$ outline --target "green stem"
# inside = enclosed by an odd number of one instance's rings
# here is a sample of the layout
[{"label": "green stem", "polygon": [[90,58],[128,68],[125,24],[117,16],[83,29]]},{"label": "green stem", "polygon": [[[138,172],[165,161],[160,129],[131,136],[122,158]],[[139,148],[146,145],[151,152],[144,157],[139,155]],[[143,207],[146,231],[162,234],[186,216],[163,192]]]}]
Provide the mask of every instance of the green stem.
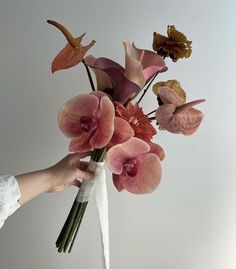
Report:
[{"label": "green stem", "polygon": [[67,239],[72,226],[79,206],[79,203],[77,202],[73,211],[71,217],[68,222],[67,226],[64,233],[63,232],[63,236],[62,236],[60,245],[58,249],[58,252],[62,252],[62,250],[63,250],[66,243],[66,241]]},{"label": "green stem", "polygon": [[82,203],[78,202],[76,203],[79,203],[79,206],[76,214],[76,218],[75,218],[72,226],[68,235],[63,251],[66,252],[68,246],[70,242],[76,228],[78,224],[81,217],[81,213]]},{"label": "green stem", "polygon": [[77,199],[75,199],[70,211],[67,218],[61,231],[56,242],[56,247],[59,247],[61,240],[62,237],[65,232],[68,222],[72,215],[75,208],[76,200]]},{"label": "green stem", "polygon": [[70,253],[74,244],[75,239],[77,235],[79,228],[83,218],[83,216],[85,212],[88,202],[84,202],[83,204],[82,202],[81,217],[79,220],[75,233],[73,238],[68,252]]}]

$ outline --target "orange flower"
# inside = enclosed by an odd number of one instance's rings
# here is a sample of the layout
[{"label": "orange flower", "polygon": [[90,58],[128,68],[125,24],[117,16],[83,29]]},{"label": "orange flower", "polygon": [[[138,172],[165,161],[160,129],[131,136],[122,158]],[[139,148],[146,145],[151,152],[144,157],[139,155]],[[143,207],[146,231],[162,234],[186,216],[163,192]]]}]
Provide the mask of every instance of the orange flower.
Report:
[{"label": "orange flower", "polygon": [[174,25],[169,25],[167,29],[167,33],[168,37],[166,37],[162,35],[155,32],[154,31],[153,38],[153,50],[157,52],[160,55],[171,58],[173,62],[175,62],[180,58],[188,58],[191,54],[192,50],[191,45],[192,41],[188,41],[185,35],[175,29]]},{"label": "orange flower", "polygon": [[152,126],[150,121],[146,115],[144,114],[142,110],[137,103],[133,104],[130,101],[125,108],[122,104],[118,102],[114,102],[116,116],[121,117],[121,118],[126,120],[131,126],[134,131],[134,136],[139,138],[147,142],[149,142],[153,136],[157,133],[155,128]]},{"label": "orange flower", "polygon": [[68,42],[66,46],[60,51],[54,59],[52,63],[51,69],[53,73],[56,71],[63,69],[67,69],[74,66],[78,64],[82,61],[84,56],[89,49],[94,45],[96,41],[92,40],[88,45],[84,46],[80,45],[82,40],[85,35],[85,33],[80,36],[76,38],[74,38],[68,30],[62,25],[54,21],[48,20],[47,22],[50,24],[54,25],[56,27],[63,33],[66,38]]}]

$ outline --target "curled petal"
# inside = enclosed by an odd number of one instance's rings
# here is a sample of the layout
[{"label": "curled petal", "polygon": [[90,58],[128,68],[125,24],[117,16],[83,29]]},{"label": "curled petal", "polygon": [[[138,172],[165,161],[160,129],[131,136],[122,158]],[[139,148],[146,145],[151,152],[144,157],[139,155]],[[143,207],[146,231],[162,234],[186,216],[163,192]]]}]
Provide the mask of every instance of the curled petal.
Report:
[{"label": "curled petal", "polygon": [[172,104],[176,106],[180,106],[180,105],[184,104],[185,101],[176,93],[171,89],[169,87],[163,86],[161,87],[159,87],[157,92],[160,98],[164,104]]},{"label": "curled petal", "polygon": [[125,67],[126,77],[133,82],[137,84],[142,89],[145,84],[145,82],[149,80],[153,75],[159,71],[163,71],[166,67],[165,63],[162,57],[151,51],[136,48],[136,47],[127,40],[124,40],[123,42],[125,49]]},{"label": "curled petal", "polygon": [[[112,84],[112,88],[115,89],[112,95],[112,99],[115,101],[118,101],[124,104],[125,103],[133,96],[137,94],[141,89],[138,85],[126,78],[124,68],[117,63],[107,58],[101,57],[96,59],[94,62],[89,58],[86,60],[86,64],[93,69],[97,69],[106,73],[110,78],[110,80]],[[101,85],[101,73],[99,73],[97,79],[98,79],[97,84],[98,82],[99,89],[102,88],[106,86],[110,87],[110,83],[107,79],[107,77],[105,78],[106,80],[103,85],[102,83]]]},{"label": "curled petal", "polygon": [[149,154],[145,154],[139,155],[138,160],[139,165],[138,168],[138,172],[135,177],[130,177],[123,173],[119,175],[119,179],[116,180],[121,182],[116,182],[116,186],[117,186],[121,189],[123,188],[132,193],[136,194],[140,194],[149,193],[155,190],[158,185],[159,185],[161,178],[162,172],[160,160],[156,155],[152,153],[147,153]]},{"label": "curled petal", "polygon": [[94,68],[92,67],[97,65],[95,64],[96,58],[94,56],[90,55],[84,59],[84,60],[87,65],[90,66],[95,74],[97,83],[97,90],[100,91],[114,87],[112,85],[111,79],[108,74],[98,68]]},{"label": "curled petal", "polygon": [[147,142],[150,147],[150,151],[148,152],[156,154],[159,157],[161,161],[164,160],[165,156],[165,153],[162,147],[158,144],[151,142]]},{"label": "curled petal", "polygon": [[110,141],[108,146],[109,148],[117,144],[120,144],[125,142],[129,140],[134,134],[134,132],[132,128],[129,123],[125,120],[121,118],[117,117],[115,117],[114,120],[114,132],[111,141]]},{"label": "curled petal", "polygon": [[162,87],[167,87],[174,91],[185,103],[186,99],[186,94],[185,92],[178,81],[176,80],[169,80],[167,81],[162,81],[158,82],[153,85],[153,91],[158,97],[159,92],[159,88]]},{"label": "curled petal", "polygon": [[79,121],[81,116],[94,116],[98,108],[99,103],[99,99],[96,96],[88,94],[84,94],[74,97],[65,103],[59,111],[58,115],[58,119],[59,127],[63,133],[67,136],[71,138],[81,136],[82,132]]},{"label": "curled petal", "polygon": [[[57,55],[54,59],[52,63],[51,69],[53,74],[56,71],[64,69],[67,69],[76,65],[80,63],[82,60],[87,51],[95,44],[95,41],[93,39],[87,46],[83,46],[81,45],[77,47],[73,47],[68,43]],[[81,39],[81,37],[78,37],[78,39]],[[85,34],[81,35],[84,36],[84,35]]]},{"label": "curled petal", "polygon": [[107,96],[103,96],[100,101],[99,122],[98,126],[95,133],[91,139],[90,141],[90,145],[94,148],[102,148],[106,146],[109,142],[113,134],[114,130],[114,121],[115,113],[113,104]]}]

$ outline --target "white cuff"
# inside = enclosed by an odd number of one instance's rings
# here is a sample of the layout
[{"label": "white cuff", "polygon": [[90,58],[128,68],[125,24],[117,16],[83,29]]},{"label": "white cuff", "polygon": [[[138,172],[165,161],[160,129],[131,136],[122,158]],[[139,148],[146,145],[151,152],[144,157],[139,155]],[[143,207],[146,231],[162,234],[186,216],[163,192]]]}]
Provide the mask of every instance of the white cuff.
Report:
[{"label": "white cuff", "polygon": [[3,225],[5,220],[12,214],[20,207],[20,205],[18,201],[20,199],[21,195],[17,180],[14,176],[6,175],[2,175],[4,176],[0,176],[0,229]]}]

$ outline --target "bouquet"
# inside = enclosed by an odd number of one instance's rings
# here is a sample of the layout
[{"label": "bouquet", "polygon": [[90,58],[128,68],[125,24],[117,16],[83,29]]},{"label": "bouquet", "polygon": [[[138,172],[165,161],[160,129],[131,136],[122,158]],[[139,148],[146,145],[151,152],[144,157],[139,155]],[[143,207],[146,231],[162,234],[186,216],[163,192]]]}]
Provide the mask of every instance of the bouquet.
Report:
[{"label": "bouquet", "polygon": [[[74,38],[64,26],[54,21],[47,21],[62,32],[68,41],[67,45],[62,49],[52,62],[52,72],[70,68],[82,62],[87,72],[91,87],[91,91],[86,94],[81,94],[72,98],[63,105],[59,112],[58,119],[60,130],[70,139],[69,148],[70,152],[78,152],[84,156],[90,156],[89,170],[94,172],[98,168],[103,171],[102,165],[105,160],[112,173],[113,182],[118,191],[126,190],[135,194],[149,193],[155,190],[160,182],[162,173],[161,162],[164,158],[164,150],[160,145],[153,142],[154,136],[161,130],[177,134],[190,135],[197,130],[203,118],[203,113],[193,107],[204,102],[204,98],[186,103],[186,94],[177,80],[159,81],[153,85],[153,92],[156,96],[157,101],[155,110],[145,113],[140,103],[159,73],[167,71],[165,58],[169,57],[173,62],[177,62],[180,58],[188,58],[192,53],[191,42],[172,25],[167,27],[167,37],[155,32],[153,36],[152,50],[140,49],[128,40],[123,41],[125,52],[125,67],[112,60],[104,57],[84,56],[95,44],[94,40],[84,47],[81,43],[84,35]],[[83,181],[64,225],[56,242],[56,246],[59,252],[70,252],[77,234],[97,176],[92,181]],[[95,88],[90,69],[95,74],[97,84]]]}]

